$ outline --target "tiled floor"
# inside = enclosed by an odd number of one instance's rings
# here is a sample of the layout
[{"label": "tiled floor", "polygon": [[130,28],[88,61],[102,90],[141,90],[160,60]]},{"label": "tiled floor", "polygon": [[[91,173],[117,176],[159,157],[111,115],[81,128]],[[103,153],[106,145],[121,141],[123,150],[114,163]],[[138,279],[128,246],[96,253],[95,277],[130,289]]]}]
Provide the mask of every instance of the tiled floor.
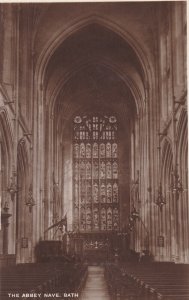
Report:
[{"label": "tiled floor", "polygon": [[108,291],[107,284],[104,277],[104,268],[100,266],[89,266],[88,269],[88,275],[85,286],[81,294],[80,300],[110,300],[110,297]]}]

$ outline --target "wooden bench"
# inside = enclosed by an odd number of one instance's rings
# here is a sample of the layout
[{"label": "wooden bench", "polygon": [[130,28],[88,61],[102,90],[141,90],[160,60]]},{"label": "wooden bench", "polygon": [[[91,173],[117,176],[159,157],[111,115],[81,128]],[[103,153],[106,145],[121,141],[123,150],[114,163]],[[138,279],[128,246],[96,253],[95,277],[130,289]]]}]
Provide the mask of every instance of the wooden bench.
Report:
[{"label": "wooden bench", "polygon": [[[65,263],[37,263],[35,264],[28,264],[18,265],[14,267],[10,268],[5,268],[1,270],[0,279],[1,285],[1,289],[0,294],[1,300],[6,300],[11,298],[8,297],[8,293],[35,293],[39,292],[43,293],[52,292],[52,293],[72,291],[72,292],[77,291],[81,289],[83,276],[84,278],[87,271],[87,267],[81,264]],[[24,298],[21,299],[24,300]]]},{"label": "wooden bench", "polygon": [[189,299],[189,289],[188,285],[189,279],[189,265],[180,265],[168,263],[169,264],[157,263],[153,264],[145,265],[140,264],[133,266],[125,266],[125,269],[128,275],[136,282],[147,298],[152,299],[172,299],[170,298],[176,299],[176,296],[180,300],[180,297],[187,299]]}]

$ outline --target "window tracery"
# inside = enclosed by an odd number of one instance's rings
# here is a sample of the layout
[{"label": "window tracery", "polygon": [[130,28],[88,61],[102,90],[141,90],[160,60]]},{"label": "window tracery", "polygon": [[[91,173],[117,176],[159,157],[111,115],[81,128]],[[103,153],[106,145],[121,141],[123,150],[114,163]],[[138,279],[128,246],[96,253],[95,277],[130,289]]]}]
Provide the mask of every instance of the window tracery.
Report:
[{"label": "window tracery", "polygon": [[74,215],[75,229],[82,231],[102,231],[119,230],[119,208],[118,175],[118,155],[117,132],[117,120],[115,116],[84,115],[74,117],[73,132],[73,183],[74,205]]}]

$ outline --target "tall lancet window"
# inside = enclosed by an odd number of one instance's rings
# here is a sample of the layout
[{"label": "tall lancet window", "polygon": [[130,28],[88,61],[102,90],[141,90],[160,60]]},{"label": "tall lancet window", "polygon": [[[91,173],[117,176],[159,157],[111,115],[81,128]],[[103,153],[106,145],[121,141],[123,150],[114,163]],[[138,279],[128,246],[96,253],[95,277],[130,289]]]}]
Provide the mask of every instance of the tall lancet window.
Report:
[{"label": "tall lancet window", "polygon": [[118,180],[119,176],[118,153],[118,143],[117,138],[118,124],[115,116],[101,115],[89,115],[79,115],[74,118],[73,125],[73,172],[74,218],[74,229],[83,232],[89,232],[106,231],[119,230],[119,217],[120,213],[119,208],[119,187]]}]

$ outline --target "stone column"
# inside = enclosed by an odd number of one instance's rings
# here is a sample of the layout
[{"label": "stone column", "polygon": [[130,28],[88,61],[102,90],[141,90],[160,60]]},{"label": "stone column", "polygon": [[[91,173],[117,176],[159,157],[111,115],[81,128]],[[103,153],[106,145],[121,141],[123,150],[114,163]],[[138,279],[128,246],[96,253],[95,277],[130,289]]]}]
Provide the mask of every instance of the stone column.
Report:
[{"label": "stone column", "polygon": [[8,232],[9,220],[8,220],[11,215],[11,214],[8,213],[9,208],[6,206],[5,206],[1,215],[2,221],[3,237],[3,255],[8,254]]}]

